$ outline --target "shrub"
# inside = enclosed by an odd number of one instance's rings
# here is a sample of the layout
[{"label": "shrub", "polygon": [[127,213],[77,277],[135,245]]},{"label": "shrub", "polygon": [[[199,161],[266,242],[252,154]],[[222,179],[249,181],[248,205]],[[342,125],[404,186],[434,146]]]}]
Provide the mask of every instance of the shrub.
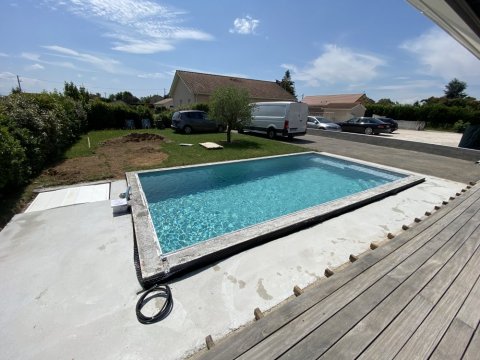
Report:
[{"label": "shrub", "polygon": [[157,128],[162,129],[166,128],[171,127],[171,121],[173,114],[176,110],[165,110],[155,115],[154,120],[154,126]]},{"label": "shrub", "polygon": [[30,168],[28,164],[24,149],[22,147],[19,141],[10,134],[7,127],[3,126],[0,126],[0,192],[7,187],[15,187],[23,185],[28,180],[30,173]]},{"label": "shrub", "polygon": [[79,136],[86,126],[86,114],[82,103],[55,93],[50,94],[46,93],[36,94],[15,93],[0,99],[0,122],[2,141],[2,173],[4,168],[10,175],[1,175],[5,180],[0,183],[0,191],[4,187],[12,185],[19,185],[25,183],[29,177],[38,173],[48,164],[58,159],[63,153]]},{"label": "shrub", "polygon": [[459,133],[463,133],[467,127],[469,127],[471,124],[468,122],[463,122],[463,120],[458,120],[453,126],[453,130]]},{"label": "shrub", "polygon": [[113,103],[108,103],[104,102],[99,99],[95,99],[90,103],[87,116],[88,122],[88,129],[91,130],[116,129],[121,129],[126,127],[126,120],[130,119],[134,120],[135,126],[137,128],[141,128],[141,119],[147,118],[153,120],[152,111],[143,105],[135,107],[119,102]]}]

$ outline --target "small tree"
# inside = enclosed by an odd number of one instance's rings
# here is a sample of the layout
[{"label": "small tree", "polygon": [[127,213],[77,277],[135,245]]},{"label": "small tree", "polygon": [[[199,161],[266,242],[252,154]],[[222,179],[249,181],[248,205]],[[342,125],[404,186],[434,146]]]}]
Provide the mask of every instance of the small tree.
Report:
[{"label": "small tree", "polygon": [[451,99],[465,98],[468,95],[464,92],[467,87],[467,86],[466,82],[461,81],[456,78],[455,78],[449,82],[446,86],[444,91],[446,98]]},{"label": "small tree", "polygon": [[277,80],[276,79],[276,83],[282,87],[284,89],[291,94],[296,98],[294,83],[291,78],[291,75],[289,70],[286,70],[285,74],[281,81]]},{"label": "small tree", "polygon": [[209,114],[211,118],[226,124],[227,142],[231,144],[231,130],[234,128],[242,128],[250,123],[252,118],[252,107],[250,104],[250,97],[247,90],[233,87],[225,87],[221,88],[218,88],[211,96],[209,107]]}]

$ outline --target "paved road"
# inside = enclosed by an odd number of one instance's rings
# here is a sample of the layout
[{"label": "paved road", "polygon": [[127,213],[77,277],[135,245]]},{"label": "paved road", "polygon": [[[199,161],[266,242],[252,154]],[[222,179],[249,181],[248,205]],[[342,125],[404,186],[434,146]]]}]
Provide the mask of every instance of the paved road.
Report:
[{"label": "paved road", "polygon": [[480,180],[480,166],[474,162],[408,150],[399,149],[361,143],[350,141],[331,138],[321,136],[305,135],[305,136],[294,139],[294,143],[309,149],[331,153],[394,167],[459,182],[466,183]]}]

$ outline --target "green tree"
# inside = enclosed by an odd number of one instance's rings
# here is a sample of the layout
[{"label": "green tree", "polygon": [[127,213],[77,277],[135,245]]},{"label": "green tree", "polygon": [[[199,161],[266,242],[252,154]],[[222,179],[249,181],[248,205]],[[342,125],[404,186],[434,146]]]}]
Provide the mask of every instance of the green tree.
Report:
[{"label": "green tree", "polygon": [[289,70],[286,70],[285,74],[281,81],[277,80],[276,79],[276,83],[282,87],[284,89],[291,94],[297,99],[295,91],[294,83],[291,78],[291,75]]},{"label": "green tree", "polygon": [[466,82],[461,81],[456,78],[455,78],[449,82],[445,87],[444,93],[445,93],[446,98],[450,99],[454,99],[463,98],[467,97],[467,94],[464,92],[467,87],[467,86]]},{"label": "green tree", "polygon": [[129,105],[134,105],[139,103],[141,101],[131,93],[127,91],[123,91],[113,95],[113,100],[122,101]]},{"label": "green tree", "polygon": [[80,86],[79,88],[72,82],[64,82],[64,93],[63,91],[64,96],[72,98],[72,99],[77,101],[81,101],[84,103],[88,103],[90,99],[90,93],[86,90],[84,86]]},{"label": "green tree", "polygon": [[394,105],[397,104],[390,99],[388,98],[381,98],[383,99],[379,99],[376,103],[376,104],[383,105],[392,106],[390,105]]},{"label": "green tree", "polygon": [[253,108],[250,104],[250,96],[247,90],[233,87],[222,87],[224,88],[219,88],[211,95],[209,107],[210,111],[209,113],[210,117],[225,124],[226,126],[227,142],[231,144],[231,130],[234,128],[242,128],[250,123],[252,118],[252,112]]}]

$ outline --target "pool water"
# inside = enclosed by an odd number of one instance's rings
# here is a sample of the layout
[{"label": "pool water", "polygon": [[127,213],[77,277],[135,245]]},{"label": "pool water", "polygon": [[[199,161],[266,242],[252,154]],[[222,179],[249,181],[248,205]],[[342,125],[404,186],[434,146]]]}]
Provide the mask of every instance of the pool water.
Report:
[{"label": "pool water", "polygon": [[304,154],[176,169],[139,173],[139,179],[148,204],[151,218],[163,253],[170,253],[212,238],[347,196],[403,178],[408,176],[315,153]]}]

